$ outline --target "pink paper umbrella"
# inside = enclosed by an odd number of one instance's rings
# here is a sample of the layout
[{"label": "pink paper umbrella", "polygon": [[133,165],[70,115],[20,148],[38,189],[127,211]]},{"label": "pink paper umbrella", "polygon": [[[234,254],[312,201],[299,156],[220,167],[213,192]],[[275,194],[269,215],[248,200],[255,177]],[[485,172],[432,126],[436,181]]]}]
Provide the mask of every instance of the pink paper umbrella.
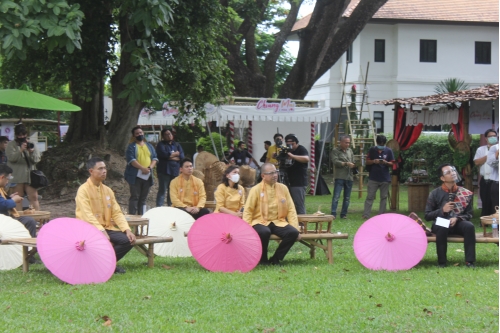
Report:
[{"label": "pink paper umbrella", "polygon": [[116,265],[116,258],[114,250],[110,242],[101,231],[94,226],[86,222],[72,218],[59,218],[51,221],[42,227],[37,238],[37,246],[41,259],[47,268],[56,276],[63,281],[73,285],[80,284],[102,283],[107,281],[113,275]]},{"label": "pink paper umbrella", "polygon": [[362,265],[369,269],[376,270],[386,270],[390,271],[407,270],[418,264],[426,253],[427,245],[427,239],[424,231],[415,221],[406,216],[398,214],[383,214],[374,217],[363,223],[356,233],[353,244],[355,255]]},{"label": "pink paper umbrella", "polygon": [[201,266],[211,271],[233,272],[236,271],[247,272],[253,269],[258,263],[261,257],[262,249],[260,239],[255,230],[248,224],[240,218],[227,214],[217,213],[203,216],[194,222],[188,234],[188,244],[193,256]]}]

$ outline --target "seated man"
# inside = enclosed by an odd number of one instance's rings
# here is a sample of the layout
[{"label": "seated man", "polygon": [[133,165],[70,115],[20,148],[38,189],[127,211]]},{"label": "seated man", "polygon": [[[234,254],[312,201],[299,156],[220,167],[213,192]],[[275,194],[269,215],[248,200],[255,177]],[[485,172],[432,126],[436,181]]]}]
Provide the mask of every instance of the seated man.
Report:
[{"label": "seated man", "polygon": [[22,223],[29,232],[31,237],[35,239],[37,230],[36,229],[37,223],[32,217],[26,216],[20,216],[16,209],[16,203],[22,202],[23,198],[15,193],[11,194],[13,195],[8,196],[4,188],[6,187],[10,179],[12,179],[11,174],[13,170],[6,164],[0,164],[0,213],[11,217],[17,220]]},{"label": "seated man", "polygon": [[[75,199],[76,203],[76,218],[89,223],[93,225],[101,231],[109,239],[113,246],[115,253],[117,262],[127,253],[131,250],[136,241],[136,237],[131,231],[129,226],[112,190],[103,183],[107,175],[106,165],[102,159],[95,157],[87,161],[87,165],[90,175],[86,183],[80,186]],[[115,273],[126,273],[122,267],[116,266]]]},{"label": "seated man", "polygon": [[190,159],[185,158],[180,163],[180,172],[179,176],[173,179],[170,184],[170,194],[172,203],[172,207],[176,207],[189,213],[196,219],[210,213],[208,209],[204,208],[206,201],[206,194],[203,181],[200,179],[192,175],[193,171],[193,165]]},{"label": "seated man", "polygon": [[[265,163],[261,168],[261,176],[263,181],[251,189],[246,202],[243,214],[243,219],[253,227],[259,235],[262,245],[262,255],[259,263],[263,265],[273,264],[278,266],[293,245],[295,241],[300,240],[298,220],[294,204],[287,187],[283,184],[277,183],[278,177],[278,172],[273,164],[269,163]],[[275,234],[282,239],[274,255],[268,260],[267,253],[269,241],[271,234]]]},{"label": "seated man", "polygon": [[[475,250],[476,239],[474,225],[469,221],[472,217],[473,207],[473,193],[465,188],[455,185],[458,181],[457,172],[450,164],[443,164],[438,169],[441,181],[443,182],[442,186],[433,190],[429,195],[425,210],[425,219],[429,221],[433,220],[432,232],[436,234],[436,245],[439,267],[446,267],[447,259],[447,236],[450,234],[457,234],[464,237],[464,246],[466,265],[468,267],[474,268],[474,263],[476,259]],[[441,218],[449,220],[449,228],[435,224],[437,218]]]}]

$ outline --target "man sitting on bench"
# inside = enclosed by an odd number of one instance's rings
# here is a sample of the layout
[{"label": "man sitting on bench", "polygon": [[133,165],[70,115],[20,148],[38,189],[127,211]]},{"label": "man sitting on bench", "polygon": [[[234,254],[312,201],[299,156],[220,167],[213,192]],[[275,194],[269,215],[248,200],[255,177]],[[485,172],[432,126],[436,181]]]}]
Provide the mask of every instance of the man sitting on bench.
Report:
[{"label": "man sitting on bench", "polygon": [[[277,183],[278,176],[278,172],[273,164],[269,163],[265,163],[261,168],[261,176],[263,181],[250,190],[243,214],[243,220],[250,224],[258,234],[261,240],[262,246],[262,254],[259,264],[264,265],[279,265],[295,242],[300,239],[298,220],[294,204],[287,187],[283,184]],[[268,260],[267,252],[271,234],[275,234],[282,240],[273,256]]]},{"label": "man sitting on bench", "polygon": [[438,260],[438,266],[442,268],[446,267],[447,259],[447,238],[449,234],[458,234],[464,237],[464,246],[466,266],[474,269],[474,263],[476,259],[475,250],[476,239],[474,225],[469,221],[472,217],[473,207],[473,193],[465,188],[455,185],[458,180],[458,174],[455,168],[449,164],[443,164],[438,169],[440,178],[443,183],[441,187],[437,188],[430,193],[427,202],[425,210],[425,219],[429,221],[433,220],[432,232],[436,234],[436,245]]},{"label": "man sitting on bench", "polygon": [[[80,186],[75,199],[76,203],[76,218],[89,223],[93,225],[101,231],[109,239],[113,246],[115,253],[117,262],[127,253],[130,251],[135,243],[136,239],[130,228],[120,207],[116,201],[113,191],[108,187],[102,183],[106,178],[107,172],[105,163],[102,159],[95,157],[87,161],[87,165],[90,175],[86,183]],[[122,267],[116,266],[115,273],[126,273]]]},{"label": "man sitting on bench", "polygon": [[170,184],[170,195],[172,203],[172,206],[185,211],[197,219],[211,212],[208,209],[204,208],[206,201],[206,194],[203,181],[193,175],[193,165],[190,159],[184,158],[180,163],[180,172],[179,176],[173,179]]},{"label": "man sitting on bench", "polygon": [[8,196],[4,188],[12,178],[11,173],[14,171],[6,164],[0,164],[0,213],[11,217],[17,220],[22,223],[29,232],[31,237],[34,238],[36,237],[36,229],[37,223],[32,217],[26,216],[20,216],[16,209],[16,203],[20,202],[24,199],[16,193]]}]

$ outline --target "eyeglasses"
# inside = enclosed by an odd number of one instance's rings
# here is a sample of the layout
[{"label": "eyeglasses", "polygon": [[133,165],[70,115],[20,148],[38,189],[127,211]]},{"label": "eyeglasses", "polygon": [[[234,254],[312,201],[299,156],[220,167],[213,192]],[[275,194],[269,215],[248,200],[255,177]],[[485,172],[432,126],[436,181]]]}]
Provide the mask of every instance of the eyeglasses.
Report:
[{"label": "eyeglasses", "polygon": [[290,144],[295,142],[293,141],[286,141],[286,143],[290,143]]},{"label": "eyeglasses", "polygon": [[262,174],[266,175],[274,175],[278,174],[279,171],[273,171],[264,173]]},{"label": "eyeglasses", "polygon": [[454,169],[450,169],[452,170],[447,170],[443,172],[443,176],[445,176],[452,173],[456,173],[456,170]]}]

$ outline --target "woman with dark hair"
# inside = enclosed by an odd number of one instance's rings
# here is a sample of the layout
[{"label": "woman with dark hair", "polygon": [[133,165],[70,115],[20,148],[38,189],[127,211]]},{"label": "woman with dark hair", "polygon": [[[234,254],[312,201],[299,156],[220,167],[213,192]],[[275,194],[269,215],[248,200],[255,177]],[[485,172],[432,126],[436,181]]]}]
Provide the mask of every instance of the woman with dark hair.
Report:
[{"label": "woman with dark hair", "polygon": [[240,178],[239,171],[239,167],[236,165],[230,165],[225,171],[222,178],[222,183],[217,188],[215,192],[216,207],[214,211],[216,213],[224,213],[233,215],[242,218],[242,211],[245,200],[245,191],[243,187],[238,184]]},{"label": "woman with dark hair", "polygon": [[[6,151],[7,159],[7,165],[13,169],[13,179],[11,180],[12,184],[16,184],[13,188],[13,192],[22,197],[27,194],[30,205],[36,210],[40,210],[38,199],[38,190],[30,185],[31,181],[30,175],[30,171],[36,169],[35,164],[40,161],[40,154],[37,148],[37,145],[29,142],[26,127],[22,124],[18,124],[14,130],[15,140],[10,141],[7,145]],[[22,211],[22,201],[16,203],[17,210]]]}]

